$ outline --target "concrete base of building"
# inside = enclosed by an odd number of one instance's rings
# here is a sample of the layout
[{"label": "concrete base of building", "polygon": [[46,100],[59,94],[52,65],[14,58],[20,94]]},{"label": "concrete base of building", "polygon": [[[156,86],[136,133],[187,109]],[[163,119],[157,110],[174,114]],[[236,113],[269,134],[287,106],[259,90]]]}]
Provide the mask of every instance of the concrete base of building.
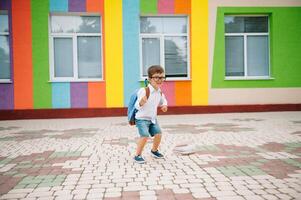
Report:
[{"label": "concrete base of building", "polygon": [[[74,108],[70,109],[37,109],[15,110],[0,110],[0,120],[32,119],[64,118],[78,118],[99,117],[122,116],[126,116],[127,108]],[[197,106],[169,106],[168,112],[164,113],[158,110],[159,115],[180,114],[191,114],[214,113],[220,113],[243,112],[262,112],[285,111],[301,111],[301,104],[258,104],[254,105],[219,105]]]}]

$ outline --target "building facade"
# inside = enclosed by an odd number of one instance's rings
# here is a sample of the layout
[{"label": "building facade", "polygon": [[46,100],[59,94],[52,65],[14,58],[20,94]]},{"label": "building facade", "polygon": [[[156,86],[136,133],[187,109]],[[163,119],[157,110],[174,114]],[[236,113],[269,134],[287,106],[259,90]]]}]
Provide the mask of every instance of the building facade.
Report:
[{"label": "building facade", "polygon": [[77,108],[125,108],[134,89],[144,86],[147,67],[153,64],[161,64],[166,70],[166,79],[163,90],[171,106],[257,105],[262,104],[301,104],[301,0],[295,0],[133,0],[0,0],[0,110],[72,109]]}]

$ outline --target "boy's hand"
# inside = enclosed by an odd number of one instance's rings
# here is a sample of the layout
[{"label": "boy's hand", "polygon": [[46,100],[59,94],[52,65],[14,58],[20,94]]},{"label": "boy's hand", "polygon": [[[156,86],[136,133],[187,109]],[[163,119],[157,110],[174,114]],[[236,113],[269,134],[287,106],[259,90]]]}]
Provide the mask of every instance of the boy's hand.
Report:
[{"label": "boy's hand", "polygon": [[164,106],[161,107],[161,109],[163,112],[167,112],[168,108],[165,104]]},{"label": "boy's hand", "polygon": [[139,105],[142,106],[147,102],[147,96],[145,96],[140,100]]}]

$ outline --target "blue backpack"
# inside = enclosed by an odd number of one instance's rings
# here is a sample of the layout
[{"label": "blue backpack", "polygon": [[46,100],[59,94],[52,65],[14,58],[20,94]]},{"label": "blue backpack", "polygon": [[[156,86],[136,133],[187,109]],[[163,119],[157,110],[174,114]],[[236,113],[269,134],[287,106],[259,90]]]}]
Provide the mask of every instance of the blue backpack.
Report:
[{"label": "blue backpack", "polygon": [[[137,100],[137,94],[139,90],[140,89],[136,89],[134,93],[131,95],[130,100],[128,104],[127,113],[128,117],[128,121],[130,125],[135,125],[135,116],[138,110],[135,108],[135,104]],[[148,81],[146,78],[144,81],[146,93],[147,98],[149,97],[150,91],[148,87],[147,88],[148,82]]]},{"label": "blue backpack", "polygon": [[[128,121],[130,125],[135,125],[135,116],[138,110],[135,108],[135,104],[137,100],[137,94],[139,90],[140,89],[136,89],[134,93],[131,95],[130,100],[128,106],[127,113],[128,117]],[[150,94],[150,90],[149,87],[145,87],[146,95],[147,99],[148,99]]]}]

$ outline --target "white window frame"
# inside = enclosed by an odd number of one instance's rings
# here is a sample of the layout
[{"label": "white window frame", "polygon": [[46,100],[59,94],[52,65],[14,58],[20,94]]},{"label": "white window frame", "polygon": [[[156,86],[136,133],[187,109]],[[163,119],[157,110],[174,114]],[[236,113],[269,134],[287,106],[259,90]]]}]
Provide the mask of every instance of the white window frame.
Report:
[{"label": "white window frame", "polygon": [[[102,24],[102,18],[103,17],[98,14],[94,13],[72,13],[68,12],[70,13],[51,13],[49,17],[49,48],[50,76],[50,82],[99,82],[104,81],[103,76],[104,78],[103,61],[103,38],[102,33],[103,29]],[[101,78],[79,78],[78,75],[78,55],[77,40],[78,36],[99,36],[100,38],[101,44],[100,49],[101,47],[101,68],[102,74]],[[92,16],[99,17],[100,19],[100,28],[101,32],[99,33],[52,33],[51,30],[51,17],[53,16]],[[55,77],[54,74],[54,38],[70,38],[72,39],[73,53],[73,77]]]},{"label": "white window frame", "polygon": [[162,17],[160,18],[167,17],[185,17],[187,21],[187,32],[185,33],[168,34],[156,33],[142,33],[141,34],[140,25],[139,26],[139,46],[140,66],[140,80],[144,80],[149,77],[143,75],[143,68],[142,49],[142,42],[143,38],[159,38],[160,44],[160,64],[164,69],[165,71],[165,57],[164,52],[165,46],[164,41],[164,37],[181,37],[185,36],[187,39],[187,77],[167,77],[166,79],[167,81],[180,80],[191,80],[190,75],[190,31],[189,16],[185,15],[140,15],[139,20],[139,24],[140,24],[140,19],[142,17]]},{"label": "white window frame", "polygon": [[[1,79],[0,77],[0,83],[12,83],[12,79],[11,66],[11,61],[10,63],[10,78],[8,79]],[[1,9],[0,14],[3,15],[7,15],[8,19],[8,28],[10,24],[9,23],[9,19],[8,12],[6,11],[2,11]],[[9,31],[7,32],[0,32],[0,35],[3,36],[8,36],[9,39],[10,37],[10,33]],[[11,48],[10,44],[11,45],[9,42],[9,52]],[[11,60],[11,51],[10,53],[10,62]]]},{"label": "white window frame", "polygon": [[[243,42],[244,48],[244,76],[226,76],[226,73],[225,75],[225,79],[228,80],[256,80],[269,79],[273,79],[271,76],[271,72],[270,67],[271,69],[270,58],[270,35],[269,37],[270,29],[270,24],[269,26],[270,21],[270,17],[267,15],[225,15],[225,17],[250,17],[267,17],[268,19],[268,32],[266,33],[226,33],[225,31],[225,38],[226,40],[226,36],[242,36],[243,38],[244,44]],[[267,76],[250,76],[246,73],[248,73],[247,68],[248,70],[247,61],[247,37],[250,36],[267,36],[268,38],[268,63],[269,75]],[[225,73],[226,71],[226,64],[225,66]]]}]

